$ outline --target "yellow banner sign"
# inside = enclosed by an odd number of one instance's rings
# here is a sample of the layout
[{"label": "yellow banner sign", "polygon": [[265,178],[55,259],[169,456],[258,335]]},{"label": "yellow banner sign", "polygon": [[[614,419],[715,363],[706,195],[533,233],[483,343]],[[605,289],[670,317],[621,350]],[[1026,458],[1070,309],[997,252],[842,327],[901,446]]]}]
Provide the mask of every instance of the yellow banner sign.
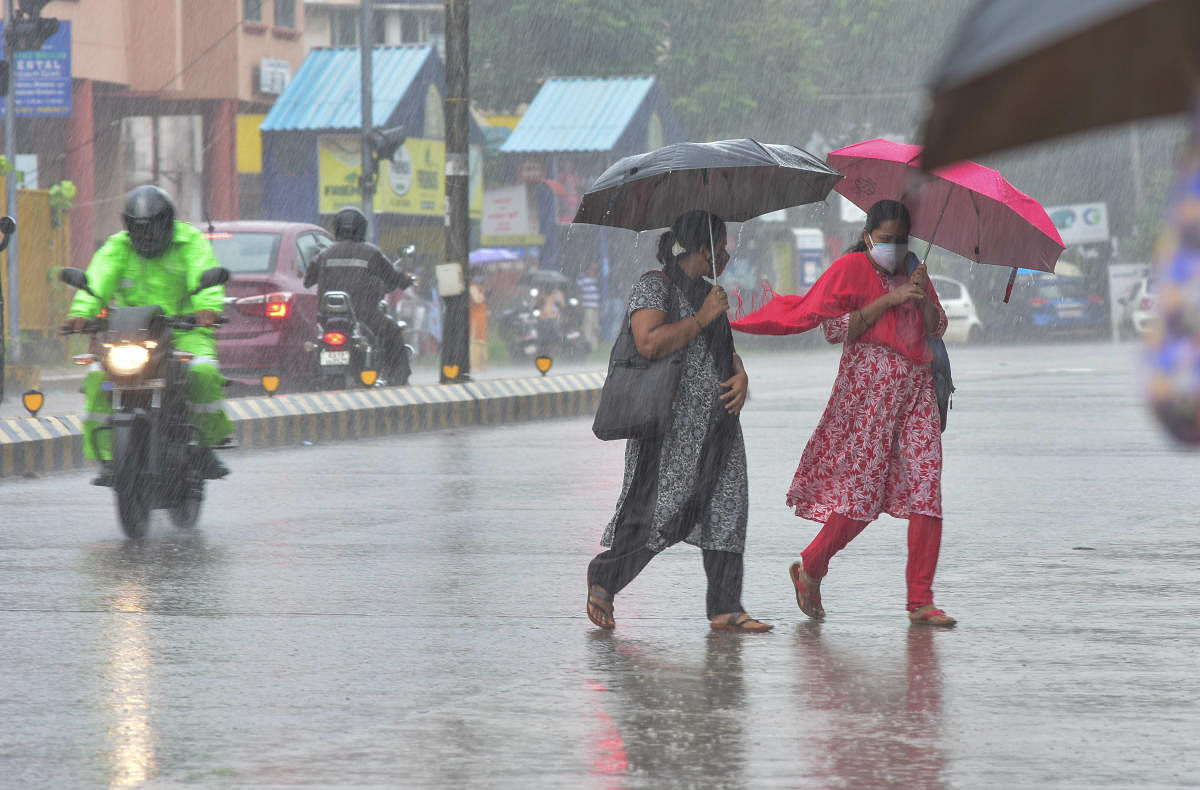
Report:
[{"label": "yellow banner sign", "polygon": [[[445,216],[445,146],[442,140],[409,138],[391,159],[380,162],[380,170],[373,205],[375,213],[424,216]],[[318,140],[319,209],[322,214],[331,214],[346,206],[358,206],[361,200],[358,181],[361,170],[360,138],[356,135],[322,135]],[[478,146],[472,146],[469,153],[471,176],[470,217],[479,218],[483,212],[482,165]]]}]

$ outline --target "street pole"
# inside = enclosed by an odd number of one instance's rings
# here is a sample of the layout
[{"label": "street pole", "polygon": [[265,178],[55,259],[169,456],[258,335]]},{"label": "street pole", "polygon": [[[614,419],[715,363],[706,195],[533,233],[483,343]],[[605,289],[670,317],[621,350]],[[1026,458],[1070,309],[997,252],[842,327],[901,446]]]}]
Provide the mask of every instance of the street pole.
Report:
[{"label": "street pole", "polygon": [[374,165],[368,135],[373,125],[372,109],[373,55],[373,0],[361,0],[360,15],[361,103],[361,188],[361,210],[368,220],[369,238],[377,238],[373,208],[374,182]]},{"label": "street pole", "polygon": [[[0,401],[4,395],[3,381],[8,360],[5,348],[7,344],[11,349],[13,362],[19,362],[21,358],[19,327],[19,280],[17,230],[13,230],[6,254],[8,276],[6,288],[7,304],[0,300],[0,308],[7,306],[7,338],[0,327]],[[17,197],[15,124],[16,82],[15,46],[5,46],[5,60],[8,65],[8,89],[5,101],[5,156],[10,171],[5,175],[6,193],[6,214],[17,220]],[[5,24],[11,26],[15,17],[13,0],[5,0]]]},{"label": "street pole", "polygon": [[443,340],[441,350],[441,383],[469,381],[469,307],[467,294],[469,230],[469,183],[468,28],[469,0],[445,0],[445,33],[446,71],[445,117],[446,123],[445,145],[446,207],[445,263],[438,266],[438,288],[444,302]]}]

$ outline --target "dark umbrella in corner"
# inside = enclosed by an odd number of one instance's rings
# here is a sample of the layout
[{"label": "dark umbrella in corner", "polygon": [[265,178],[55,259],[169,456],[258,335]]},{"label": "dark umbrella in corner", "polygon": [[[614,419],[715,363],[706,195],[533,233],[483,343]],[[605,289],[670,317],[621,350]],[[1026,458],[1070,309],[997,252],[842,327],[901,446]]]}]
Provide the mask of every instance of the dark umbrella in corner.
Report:
[{"label": "dark umbrella in corner", "polygon": [[1082,0],[1077,2],[1034,0],[982,0],[967,13],[950,46],[940,58],[929,81],[932,105],[923,125],[924,164],[930,168],[1079,131],[1142,118],[1187,111],[1200,67],[1200,3],[1195,0]]},{"label": "dark umbrella in corner", "polygon": [[1174,437],[1190,445],[1200,444],[1200,45],[1200,3],[1195,0],[1098,0],[1042,3],[1035,0],[982,0],[969,15],[932,77],[933,106],[924,128],[925,166],[935,167],[946,162],[1090,128],[1150,116],[1183,111],[1192,104],[1191,138],[1178,167],[1167,209],[1166,230],[1154,253],[1159,274],[1158,327],[1148,334],[1144,350],[1147,398],[1160,421]]}]

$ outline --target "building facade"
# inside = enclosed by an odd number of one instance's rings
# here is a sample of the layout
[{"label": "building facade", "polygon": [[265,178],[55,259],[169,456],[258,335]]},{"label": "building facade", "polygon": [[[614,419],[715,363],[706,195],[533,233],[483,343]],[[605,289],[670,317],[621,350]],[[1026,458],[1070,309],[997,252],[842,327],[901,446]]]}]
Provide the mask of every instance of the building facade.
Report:
[{"label": "building facade", "polygon": [[77,0],[47,4],[41,15],[70,22],[71,104],[69,117],[39,117],[18,113],[15,147],[27,162],[35,157],[40,187],[69,179],[77,188],[72,217],[72,265],[84,266],[103,239],[119,228],[124,192],[140,183],[157,183],[177,197],[182,220],[237,218],[240,201],[237,157],[239,114],[265,113],[305,57],[305,4],[298,0]]}]

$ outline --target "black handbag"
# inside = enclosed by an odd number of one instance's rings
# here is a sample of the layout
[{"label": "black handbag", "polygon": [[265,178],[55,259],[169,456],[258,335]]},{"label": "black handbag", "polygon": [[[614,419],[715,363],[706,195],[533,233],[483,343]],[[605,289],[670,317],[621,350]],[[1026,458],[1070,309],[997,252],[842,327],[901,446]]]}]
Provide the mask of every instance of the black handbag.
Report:
[{"label": "black handbag", "polygon": [[[934,389],[938,405],[941,433],[946,430],[948,418],[948,412],[952,407],[952,394],[955,390],[952,377],[950,362],[945,344],[941,338],[929,337],[926,342],[932,354],[931,369]],[[908,274],[912,275],[920,262],[913,253],[909,253],[905,261]]]},{"label": "black handbag", "polygon": [[[687,346],[661,359],[647,360],[637,350],[630,324],[630,316],[626,315],[622,330],[614,344],[592,429],[596,437],[602,440],[631,439],[658,439],[666,433],[670,425],[675,398],[684,367]],[[674,285],[669,283],[670,293],[666,322],[671,323],[679,320],[678,301]]]},{"label": "black handbag", "polygon": [[949,360],[945,345],[941,338],[928,338],[928,344],[933,354],[931,369],[933,384],[938,406],[940,421],[940,428],[943,433],[947,426],[948,412],[952,405],[952,393],[956,390],[953,382]]}]

